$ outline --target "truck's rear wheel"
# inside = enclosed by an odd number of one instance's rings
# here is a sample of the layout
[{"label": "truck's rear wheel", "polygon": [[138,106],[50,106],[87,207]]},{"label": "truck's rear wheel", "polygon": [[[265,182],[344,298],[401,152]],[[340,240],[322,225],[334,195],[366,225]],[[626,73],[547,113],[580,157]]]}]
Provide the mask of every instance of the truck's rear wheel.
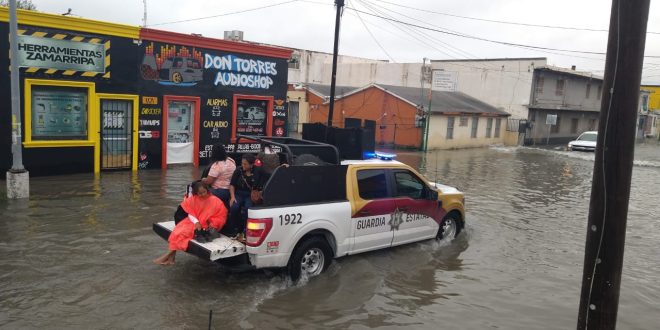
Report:
[{"label": "truck's rear wheel", "polygon": [[328,268],[332,260],[332,251],[325,240],[320,237],[312,237],[300,243],[294,250],[289,260],[287,268],[289,275],[293,281],[297,281],[301,276],[305,276],[309,278],[319,275]]}]

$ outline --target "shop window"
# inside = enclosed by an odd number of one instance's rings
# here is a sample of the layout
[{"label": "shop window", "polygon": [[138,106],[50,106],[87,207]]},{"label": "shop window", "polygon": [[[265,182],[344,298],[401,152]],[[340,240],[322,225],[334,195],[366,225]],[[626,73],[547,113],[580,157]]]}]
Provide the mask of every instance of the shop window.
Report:
[{"label": "shop window", "polygon": [[600,100],[602,95],[602,85],[599,85],[598,88],[597,95],[597,99]]},{"label": "shop window", "polygon": [[168,106],[168,115],[167,138],[167,143],[188,143],[193,142],[193,110],[194,102],[169,101]]},{"label": "shop window", "polygon": [[591,84],[587,84],[586,87],[586,93],[585,98],[588,99],[589,99],[590,95],[591,88]]},{"label": "shop window", "polygon": [[[232,141],[236,142],[237,135],[270,136],[274,134],[277,136],[284,136],[286,133],[286,128],[287,124],[285,119],[286,103],[281,101],[274,107],[274,101],[272,96],[263,96],[235,94],[233,98],[233,108],[234,114],[233,118]],[[273,128],[273,119],[276,119],[276,124]]]},{"label": "shop window", "polygon": [[267,127],[266,113],[268,108],[268,102],[264,100],[256,100],[242,99],[238,101],[237,108],[237,122],[236,131],[238,134],[259,135],[263,136],[268,134],[266,129]]},{"label": "shop window", "polygon": [[31,140],[35,141],[58,140],[88,140],[88,88],[56,86],[33,86],[31,96]]}]

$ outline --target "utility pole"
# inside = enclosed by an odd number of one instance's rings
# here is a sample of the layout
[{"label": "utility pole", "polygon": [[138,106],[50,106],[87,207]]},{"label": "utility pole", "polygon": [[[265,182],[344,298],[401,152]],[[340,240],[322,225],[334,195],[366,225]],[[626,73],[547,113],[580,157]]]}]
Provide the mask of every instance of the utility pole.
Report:
[{"label": "utility pole", "polygon": [[142,27],[147,27],[147,0],[143,0],[143,8],[144,6],[143,13],[143,22]]},{"label": "utility pole", "polygon": [[425,134],[424,139],[423,150],[425,153],[428,149],[428,145],[429,127],[431,118],[431,114],[432,98],[433,94],[432,83],[429,87],[429,99],[428,108],[426,112],[426,119],[424,124],[425,126],[425,130],[424,128]]},{"label": "utility pole", "polygon": [[428,107],[426,111],[422,140],[422,151],[426,152],[428,149],[428,142],[429,128],[431,117],[431,113],[433,85],[433,74],[434,70],[431,70],[431,84],[429,85],[428,96]]},{"label": "utility pole", "polygon": [[17,11],[16,0],[9,0],[10,18],[10,24],[11,72],[10,77],[11,93],[12,115],[12,168],[6,173],[7,181],[7,195],[8,199],[29,198],[29,172],[25,170],[22,161],[22,146],[21,123],[19,80],[19,74],[17,30]]},{"label": "utility pole", "polygon": [[603,90],[609,93],[603,93],[593,176],[589,215],[587,230],[584,263],[577,329],[615,329],[617,317],[630,189],[633,161],[637,110],[650,0],[639,0],[635,1],[613,0],[612,4]]},{"label": "utility pole", "polygon": [[424,57],[420,70],[420,97],[417,111],[421,113],[420,115],[424,119],[424,123],[422,129],[422,136],[420,149],[425,151],[426,150],[425,146],[424,137],[426,133],[426,122],[428,119],[424,114],[424,80],[425,64],[427,59],[428,58]]},{"label": "utility pole", "polygon": [[334,39],[334,46],[333,55],[332,70],[329,108],[327,125],[326,134],[326,140],[327,142],[328,133],[332,125],[334,106],[335,98],[336,76],[337,65],[338,49],[339,42],[340,22],[341,15],[343,11],[344,0],[335,0],[336,10],[335,32]]}]

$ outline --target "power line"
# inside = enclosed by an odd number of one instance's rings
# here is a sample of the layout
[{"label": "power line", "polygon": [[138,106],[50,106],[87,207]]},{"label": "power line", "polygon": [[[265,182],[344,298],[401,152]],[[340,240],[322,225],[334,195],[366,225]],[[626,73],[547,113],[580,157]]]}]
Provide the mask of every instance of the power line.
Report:
[{"label": "power line", "polygon": [[[505,45],[533,49],[548,50],[575,53],[598,55],[606,55],[606,53],[600,52],[570,50],[536,46],[513,43],[488,39],[461,33],[457,33],[435,29],[411,23],[405,22],[395,19],[389,18],[359,10],[351,7],[347,7],[345,8],[368,15],[410,26],[445,34],[488,42]],[[660,58],[660,56],[648,55],[643,56],[649,58]]]},{"label": "power line", "polygon": [[[449,44],[442,41],[434,38],[425,33],[419,33],[421,34],[429,39],[442,44],[449,49],[454,49],[453,53],[459,54],[459,57],[469,58],[472,57],[476,57],[476,56]],[[376,12],[388,17],[392,17],[394,16],[384,14],[384,13],[373,8],[377,6],[377,5],[370,2],[366,0],[357,0],[365,7],[370,9],[374,12]],[[413,19],[415,18],[410,17],[384,7],[380,6],[380,8],[409,18]],[[411,28],[411,30],[417,32],[417,31]]]},{"label": "power line", "polygon": [[[572,54],[565,54],[556,52],[548,51],[542,51],[530,49],[526,47],[517,47],[520,48],[545,54],[551,54],[555,55],[568,57],[573,58],[580,58],[595,61],[599,61],[604,62],[605,60],[604,58],[588,57],[584,56],[580,56]],[[417,19],[403,14],[387,8],[381,6],[379,7],[405,17],[434,27],[452,32],[462,34],[459,32],[448,29],[426,22]],[[471,55],[473,58],[477,56]],[[468,53],[463,51],[461,52]],[[439,41],[444,44],[443,42]],[[433,39],[436,40],[438,39]]]},{"label": "power line", "polygon": [[269,5],[239,11],[209,16],[175,21],[157,23],[155,24],[150,24],[147,26],[154,26],[172,24],[186,22],[201,20],[226,16],[243,13],[247,12],[260,10],[273,7],[299,1],[297,0],[292,0]]},{"label": "power line", "polygon": [[[531,80],[525,78],[520,75],[520,71],[512,71],[504,70],[491,64],[485,63],[481,66],[467,65],[461,63],[453,62],[452,61],[451,65],[472,69],[483,70],[495,72],[499,72],[503,74],[503,76],[508,76],[513,79],[522,80],[531,83]],[[422,44],[448,56],[452,57],[453,56],[420,39],[416,35],[417,31],[409,27],[406,27],[413,33],[408,35]],[[360,2],[362,5],[375,12],[384,15],[389,15],[382,12],[366,1],[360,0]],[[396,28],[406,33],[404,29],[393,23],[388,21],[388,23],[392,25]],[[427,39],[431,39],[433,41],[437,41],[437,39],[429,37],[425,34],[421,34],[421,36],[425,36]],[[453,51],[457,54],[459,52]],[[464,55],[460,55],[464,57]]]},{"label": "power line", "polygon": [[[359,14],[358,12],[357,14],[356,12],[357,16],[362,23],[365,28],[375,42],[380,48],[387,56],[392,62],[396,62],[393,58],[384,48],[376,38],[367,26],[362,18]],[[349,1],[352,5],[352,1],[349,0]]]},{"label": "power line", "polygon": [[[436,14],[446,16],[459,18],[464,19],[480,21],[503,24],[532,27],[545,28],[559,29],[568,30],[587,31],[594,32],[608,32],[608,29],[600,29],[586,28],[572,27],[562,26],[546,25],[534,24],[506,21],[487,19],[464,16],[459,15],[440,12],[424,9],[412,7],[391,2],[383,0],[374,0],[396,6],[410,9],[418,11]],[[647,31],[647,34],[660,34],[660,32],[651,32]]]}]

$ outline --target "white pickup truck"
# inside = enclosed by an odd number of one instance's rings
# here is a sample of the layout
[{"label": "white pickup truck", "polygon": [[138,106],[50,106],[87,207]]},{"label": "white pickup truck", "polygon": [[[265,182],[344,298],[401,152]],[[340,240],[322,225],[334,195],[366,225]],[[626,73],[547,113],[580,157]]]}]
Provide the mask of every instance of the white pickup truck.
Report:
[{"label": "white pickup truck", "polygon": [[[202,258],[228,265],[242,265],[250,269],[275,268],[286,268],[292,279],[296,280],[301,276],[314,277],[326,269],[334,258],[430,239],[454,238],[465,225],[464,194],[455,188],[430,182],[409,166],[394,160],[371,159],[342,161],[338,164],[325,165],[280,167],[274,172],[263,191],[263,204],[249,209],[246,230],[246,244],[222,236],[210,242],[202,243],[192,240],[187,251]],[[154,223],[153,230],[166,240],[174,226],[174,221]]]}]

